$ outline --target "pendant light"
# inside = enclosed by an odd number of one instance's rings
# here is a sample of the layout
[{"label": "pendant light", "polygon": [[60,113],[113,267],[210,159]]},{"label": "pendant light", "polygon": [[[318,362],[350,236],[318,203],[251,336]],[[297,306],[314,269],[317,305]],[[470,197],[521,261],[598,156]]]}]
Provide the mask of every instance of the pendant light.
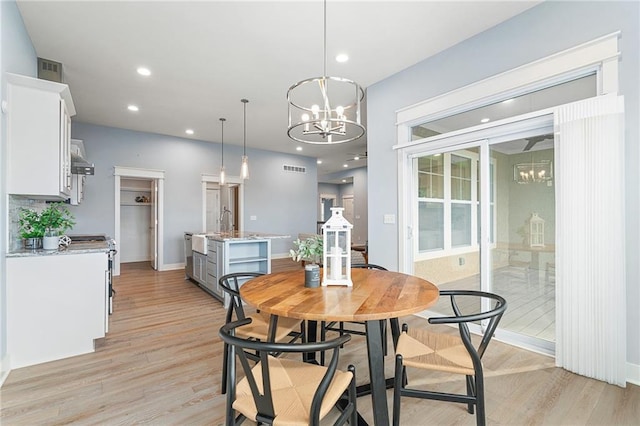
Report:
[{"label": "pendant light", "polygon": [[324,37],[323,41],[324,53],[324,67],[322,76],[303,80],[291,86],[287,92],[288,110],[288,127],[287,134],[293,140],[305,143],[322,145],[343,143],[353,141],[365,135],[365,128],[361,123],[361,104],[364,98],[364,90],[354,81],[341,77],[327,76],[327,48],[326,44],[327,36],[326,32],[327,24],[327,0],[324,0]]},{"label": "pendant light", "polygon": [[225,185],[226,181],[224,162],[224,123],[226,120],[226,118],[220,118],[221,126],[221,164],[219,182],[220,185]]},{"label": "pendant light", "polygon": [[241,164],[241,179],[249,179],[248,158],[246,152],[246,106],[249,101],[246,99],[240,99],[243,104],[243,115],[244,119],[243,130],[243,154]]}]

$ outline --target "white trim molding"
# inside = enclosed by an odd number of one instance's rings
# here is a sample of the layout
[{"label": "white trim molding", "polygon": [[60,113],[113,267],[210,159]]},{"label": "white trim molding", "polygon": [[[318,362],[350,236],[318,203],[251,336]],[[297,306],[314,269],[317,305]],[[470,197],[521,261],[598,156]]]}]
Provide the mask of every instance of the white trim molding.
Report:
[{"label": "white trim molding", "polygon": [[[618,44],[620,32],[610,34],[541,59],[421,102],[396,111],[398,124],[417,124],[429,120],[433,120],[490,104],[583,76],[598,71],[598,94],[618,93],[618,61],[619,57]],[[403,137],[397,143],[402,144],[410,140],[407,135],[397,135]]]}]

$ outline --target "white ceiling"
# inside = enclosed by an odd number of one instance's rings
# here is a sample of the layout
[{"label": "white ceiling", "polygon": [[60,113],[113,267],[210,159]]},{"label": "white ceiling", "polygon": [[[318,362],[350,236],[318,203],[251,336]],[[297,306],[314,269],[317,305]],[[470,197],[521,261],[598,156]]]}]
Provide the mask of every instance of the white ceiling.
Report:
[{"label": "white ceiling", "polygon": [[[354,168],[366,164],[366,160],[346,162],[350,153],[366,153],[366,139],[330,147],[303,145],[303,152],[295,151],[299,144],[287,138],[287,89],[297,81],[323,75],[323,6],[321,1],[158,1],[124,2],[75,1],[71,2],[17,0],[18,6],[38,56],[63,63],[64,80],[70,87],[77,111],[76,121],[215,142],[220,142],[220,117],[225,117],[225,144],[242,145],[242,98],[247,98],[247,147],[319,157],[323,160],[318,175],[343,170],[342,163]],[[365,88],[391,75],[516,15],[533,6],[540,1],[438,1],[330,1],[327,5],[327,74],[353,79]],[[145,78],[135,73],[138,66],[147,66],[153,74]],[[349,62],[340,64],[333,59],[340,52],[349,53]],[[141,107],[138,113],[128,112],[127,105],[132,103]],[[184,133],[188,127],[196,131],[192,137]]]}]

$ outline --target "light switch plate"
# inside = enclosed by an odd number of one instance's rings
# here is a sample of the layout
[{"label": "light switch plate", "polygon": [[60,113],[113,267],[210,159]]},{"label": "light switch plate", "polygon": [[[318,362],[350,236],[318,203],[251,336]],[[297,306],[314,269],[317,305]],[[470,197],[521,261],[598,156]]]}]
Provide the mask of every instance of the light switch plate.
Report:
[{"label": "light switch plate", "polygon": [[250,218],[251,221],[255,221],[257,220],[257,216],[255,215],[251,215]]},{"label": "light switch plate", "polygon": [[383,219],[383,223],[386,224],[394,224],[395,222],[395,215],[393,214],[385,214]]}]

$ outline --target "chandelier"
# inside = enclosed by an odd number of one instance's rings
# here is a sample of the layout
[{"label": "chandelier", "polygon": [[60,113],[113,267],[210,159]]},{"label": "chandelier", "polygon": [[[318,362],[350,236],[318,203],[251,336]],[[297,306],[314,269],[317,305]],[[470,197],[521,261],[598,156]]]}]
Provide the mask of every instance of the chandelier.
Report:
[{"label": "chandelier", "polygon": [[288,111],[288,128],[287,133],[290,138],[300,142],[312,144],[337,144],[353,141],[365,135],[365,129],[361,122],[361,104],[364,98],[364,90],[355,82],[346,78],[327,76],[326,67],[327,60],[326,37],[326,0],[324,0],[324,67],[322,76],[303,80],[291,86],[287,91]]},{"label": "chandelier", "polygon": [[519,163],[514,165],[514,181],[519,184],[539,183],[550,182],[553,177],[553,173],[552,162],[549,160],[542,160],[535,162],[533,161],[526,163]]}]

